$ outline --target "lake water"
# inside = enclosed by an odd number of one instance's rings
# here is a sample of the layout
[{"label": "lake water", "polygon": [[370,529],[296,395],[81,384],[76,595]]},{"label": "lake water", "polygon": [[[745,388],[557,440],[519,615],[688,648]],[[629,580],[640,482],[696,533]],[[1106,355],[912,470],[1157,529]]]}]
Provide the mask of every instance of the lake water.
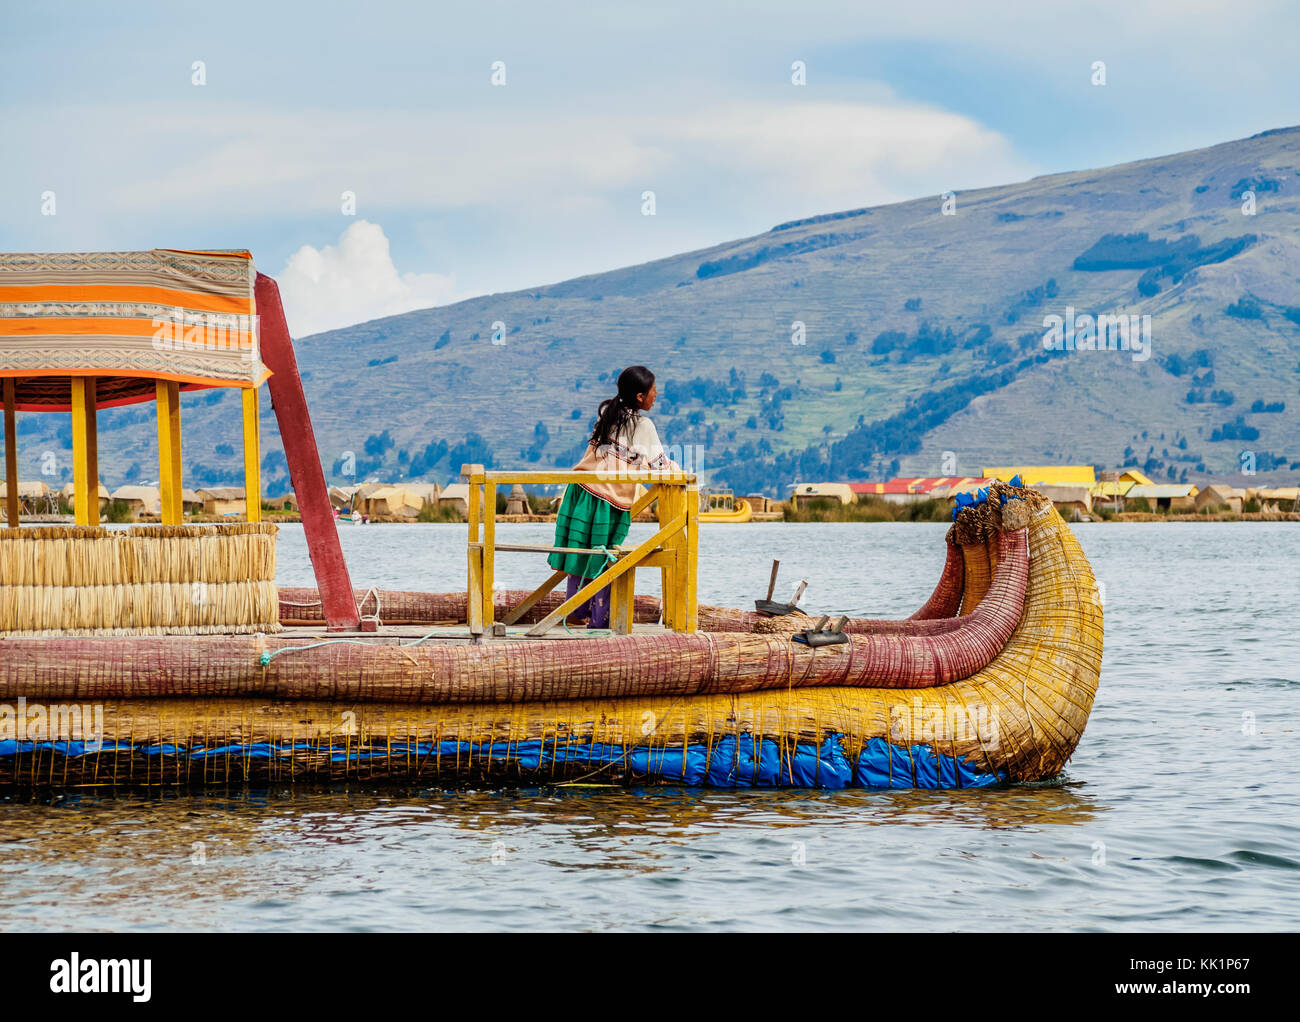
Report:
[{"label": "lake water", "polygon": [[[69,797],[53,805],[0,803],[0,928],[151,930],[669,929],[1092,930],[1279,930],[1300,928],[1300,528],[1288,523],[1102,524],[1074,526],[1104,588],[1106,624],[1103,680],[1087,731],[1063,778],[1050,785],[956,792],[788,791],[574,788],[515,791],[261,791],[223,796]],[[809,609],[877,616],[906,616],[927,598],[943,562],[940,524],[773,524],[705,527],[700,550],[700,601],[741,607],[765,591],[771,558],[782,557],[781,597],[802,577],[810,578]],[[435,591],[464,589],[464,526],[344,526],[343,541],[355,584]],[[312,584],[301,529],[284,527],[280,551],[281,584]],[[521,588],[545,576],[538,555],[500,555],[498,585]],[[503,540],[549,542],[549,525],[502,526]]]}]

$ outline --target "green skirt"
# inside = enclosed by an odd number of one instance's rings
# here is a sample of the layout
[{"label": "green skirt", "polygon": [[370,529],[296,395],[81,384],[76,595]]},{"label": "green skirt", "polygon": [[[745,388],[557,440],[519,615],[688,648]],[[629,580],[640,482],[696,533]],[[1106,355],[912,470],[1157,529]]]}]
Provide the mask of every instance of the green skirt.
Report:
[{"label": "green skirt", "polygon": [[[557,517],[554,546],[566,547],[596,548],[613,546],[622,542],[629,530],[631,519],[629,512],[615,507],[576,484],[569,484],[566,489]],[[551,553],[547,562],[554,569],[584,578],[594,578],[603,571],[608,561],[602,554],[592,555]]]}]

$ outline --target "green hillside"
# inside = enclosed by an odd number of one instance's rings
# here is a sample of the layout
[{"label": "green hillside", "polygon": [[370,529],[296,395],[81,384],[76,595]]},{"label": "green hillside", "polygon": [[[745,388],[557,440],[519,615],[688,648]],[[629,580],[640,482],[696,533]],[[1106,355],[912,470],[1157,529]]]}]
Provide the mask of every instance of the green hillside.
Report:
[{"label": "green hillside", "polygon": [[[1261,481],[1296,477],[1300,460],[1300,128],[1287,128],[1193,152],[957,194],[954,215],[944,215],[939,196],[791,221],[753,238],[533,290],[487,296],[307,337],[297,343],[323,462],[332,479],[342,481],[347,451],[355,454],[357,477],[447,479],[469,459],[511,467],[570,465],[578,456],[597,403],[612,392],[611,376],[624,365],[643,362],[658,374],[662,398],[654,416],[667,443],[690,446],[690,456],[711,482],[774,492],[795,480],[941,473],[942,452],[952,451],[961,474],[977,474],[982,464],[1053,462],[1144,465],[1156,479],[1231,477],[1242,450],[1254,451]],[[238,401],[215,391],[184,398],[187,484],[239,480]],[[1067,305],[1079,313],[1151,316],[1151,358],[1137,362],[1128,351],[1044,351],[1044,316],[1066,314]],[[151,407],[103,412],[101,465],[110,483],[157,478]],[[24,416],[23,475],[34,475],[41,451],[54,450],[68,464],[66,418]],[[268,491],[287,485],[270,409],[266,435]],[[1256,215],[1242,213],[1247,189],[1255,194]]]}]

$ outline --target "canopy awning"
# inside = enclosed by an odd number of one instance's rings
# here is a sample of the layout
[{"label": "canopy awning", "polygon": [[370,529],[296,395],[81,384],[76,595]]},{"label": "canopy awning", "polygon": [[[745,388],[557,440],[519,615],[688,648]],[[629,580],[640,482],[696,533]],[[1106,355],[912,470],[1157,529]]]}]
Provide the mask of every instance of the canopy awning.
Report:
[{"label": "canopy awning", "polygon": [[217,387],[257,388],[270,374],[261,361],[254,289],[256,270],[248,251],[190,251],[159,249],[141,252],[0,254],[0,377],[16,378],[16,408],[26,411],[71,411],[71,377],[97,377],[96,404],[103,408],[155,399],[155,380],[176,381],[185,389]]}]

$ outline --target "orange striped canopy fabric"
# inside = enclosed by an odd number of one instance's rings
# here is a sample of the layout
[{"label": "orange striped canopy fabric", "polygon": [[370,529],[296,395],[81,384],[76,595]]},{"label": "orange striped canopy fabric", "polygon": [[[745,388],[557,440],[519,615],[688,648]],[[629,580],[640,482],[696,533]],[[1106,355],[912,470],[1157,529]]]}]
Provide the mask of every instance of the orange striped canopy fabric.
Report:
[{"label": "orange striped canopy fabric", "polygon": [[254,289],[256,269],[248,251],[190,251],[159,249],[135,252],[0,254],[0,377],[15,377],[17,408],[29,411],[68,411],[71,406],[71,377],[95,376],[98,406],[113,406],[155,399],[155,380],[179,381],[185,390],[212,387],[258,387],[270,374],[260,359]]}]

